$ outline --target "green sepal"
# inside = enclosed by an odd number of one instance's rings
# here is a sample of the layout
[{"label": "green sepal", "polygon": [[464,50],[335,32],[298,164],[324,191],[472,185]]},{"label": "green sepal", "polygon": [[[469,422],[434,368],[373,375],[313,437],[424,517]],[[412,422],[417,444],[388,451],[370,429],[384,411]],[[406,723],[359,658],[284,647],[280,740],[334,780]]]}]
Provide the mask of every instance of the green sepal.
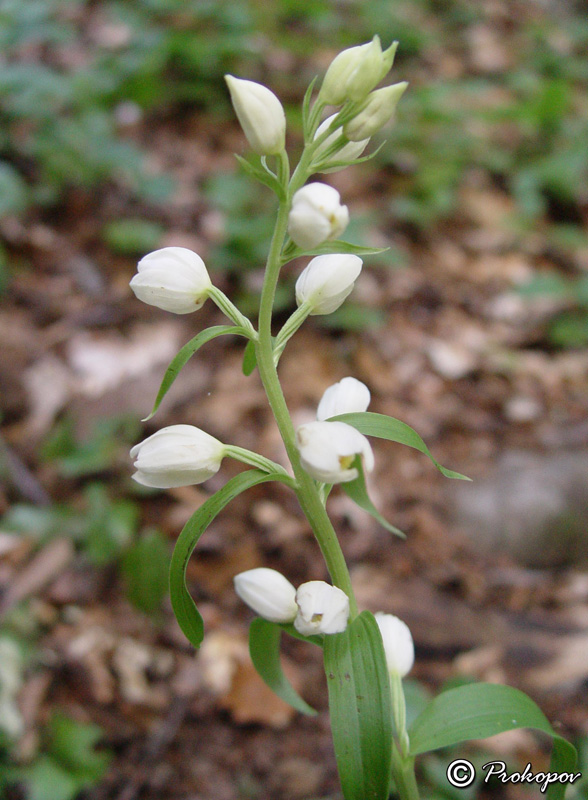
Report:
[{"label": "green sepal", "polygon": [[152,411],[147,417],[142,420],[144,422],[152,418],[157,411],[163,399],[177,377],[181,370],[192,356],[205,344],[209,341],[219,336],[229,334],[246,335],[244,329],[239,326],[232,326],[224,325],[222,326],[213,326],[201,332],[194,337],[185,345],[180,350],[170,363],[165,373],[158,392]]},{"label": "green sepal", "polygon": [[365,610],[342,633],[324,636],[324,666],[327,679],[332,733],[339,774],[345,800],[387,800],[390,779],[392,744],[392,720],[390,687],[381,635],[374,616]]},{"label": "green sepal", "polygon": [[242,371],[245,376],[251,375],[257,366],[257,360],[255,347],[255,343],[253,340],[249,340],[244,350],[242,366]]},{"label": "green sepal", "polygon": [[188,590],[186,583],[186,571],[189,560],[200,537],[219,512],[232,500],[242,492],[256,485],[272,480],[280,481],[291,480],[288,476],[263,472],[259,470],[247,470],[230,479],[225,486],[205,501],[190,518],[184,527],[176,543],[170,565],[170,592],[172,607],[180,627],[193,646],[198,648],[202,642],[204,631],[203,620]]},{"label": "green sepal", "polygon": [[447,469],[437,462],[420,436],[411,427],[397,419],[384,415],[371,412],[356,412],[334,416],[329,421],[340,421],[349,424],[362,434],[392,441],[412,447],[427,456],[444,476],[450,478],[470,481],[470,478],[452,470]]},{"label": "green sepal", "polygon": [[326,170],[331,171],[357,165],[372,160],[377,155],[386,142],[382,142],[374,151],[367,155],[363,156],[347,161],[325,160],[312,165],[313,172],[320,173]]},{"label": "green sepal", "polygon": [[257,672],[269,688],[284,701],[301,713],[315,716],[317,712],[302,699],[283,673],[280,661],[280,645],[282,630],[280,625],[261,618],[257,618],[252,621],[249,631],[249,646],[251,658]]},{"label": "green sepal", "polygon": [[305,93],[302,105],[302,124],[304,140],[307,143],[311,141],[314,131],[309,130],[310,110],[310,104],[312,96],[312,93],[318,79],[318,76],[314,76]]},{"label": "green sepal", "polygon": [[277,195],[280,200],[285,199],[285,193],[284,188],[279,181],[277,177],[267,166],[255,164],[236,154],[235,157],[245,172],[255,179],[269,188]]},{"label": "green sepal", "polygon": [[[515,728],[532,728],[543,732],[553,739],[550,772],[573,773],[577,762],[577,753],[572,745],[554,732],[548,720],[536,704],[520,690],[504,685],[484,683],[473,683],[443,692],[435,698],[415,720],[409,730],[410,754],[414,756],[471,739],[483,739]],[[564,800],[565,784],[551,783],[547,792],[547,800]]]},{"label": "green sepal", "polygon": [[366,486],[365,477],[361,456],[356,454],[352,465],[358,472],[358,476],[355,480],[342,483],[341,487],[346,494],[361,508],[367,512],[385,528],[401,538],[405,539],[406,535],[400,530],[386,520],[377,509],[369,497]]}]

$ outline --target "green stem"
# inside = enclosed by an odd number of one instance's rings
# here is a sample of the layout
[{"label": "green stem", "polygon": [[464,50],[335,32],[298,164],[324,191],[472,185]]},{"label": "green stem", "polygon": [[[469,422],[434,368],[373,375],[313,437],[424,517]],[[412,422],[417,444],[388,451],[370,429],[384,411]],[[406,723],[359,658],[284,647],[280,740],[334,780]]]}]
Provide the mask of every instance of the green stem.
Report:
[{"label": "green stem", "polygon": [[[357,607],[347,566],[336,534],[320,498],[316,483],[302,467],[295,441],[295,432],[275,367],[271,331],[273,304],[280,270],[282,249],[287,232],[288,216],[292,194],[302,185],[308,176],[307,170],[314,149],[312,145],[305,150],[289,184],[286,200],[280,202],[275,226],[267,262],[260,303],[258,340],[256,344],[256,351],[258,370],[293,469],[297,484],[296,493],[301,507],[316,537],[334,585],[345,591],[350,601],[350,613],[352,620],[357,614]],[[285,185],[289,169],[285,152],[280,155],[280,173]]]},{"label": "green stem", "polygon": [[395,744],[393,745],[392,758],[392,774],[399,794],[402,800],[419,800],[419,794],[414,767],[414,758],[402,758]]}]

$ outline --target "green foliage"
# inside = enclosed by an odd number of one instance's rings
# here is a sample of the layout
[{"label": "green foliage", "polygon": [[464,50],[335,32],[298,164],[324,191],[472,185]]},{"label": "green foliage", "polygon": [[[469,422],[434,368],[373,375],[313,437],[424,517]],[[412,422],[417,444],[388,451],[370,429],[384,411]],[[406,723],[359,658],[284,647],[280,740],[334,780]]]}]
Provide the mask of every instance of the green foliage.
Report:
[{"label": "green foliage", "polygon": [[[472,739],[483,739],[505,731],[523,727],[539,730],[553,739],[553,745],[550,772],[573,773],[576,767],[577,755],[574,747],[554,732],[545,716],[534,702],[522,692],[511,687],[495,684],[471,683],[460,687],[442,692],[424,710],[411,725],[409,732],[411,755],[417,755]],[[565,784],[552,783],[547,790],[547,800],[562,800],[565,792]]]},{"label": "green foliage", "polygon": [[96,746],[102,737],[102,730],[96,725],[79,722],[57,711],[52,717],[44,732],[45,750],[30,766],[16,768],[7,768],[7,783],[19,782],[27,786],[27,800],[72,800],[83,790],[97,784],[105,774],[110,760],[110,754],[105,751],[97,751]]},{"label": "green foliage", "polygon": [[122,570],[127,586],[127,597],[136,607],[147,614],[154,614],[160,609],[163,600],[167,593],[170,556],[166,540],[158,530],[148,530],[125,551],[122,557]]},{"label": "green foliage", "polygon": [[557,300],[562,308],[553,315],[547,325],[546,333],[550,343],[557,347],[568,348],[585,347],[588,343],[588,277],[582,276],[573,279],[565,278],[556,272],[537,274],[534,279],[519,289],[521,296],[529,298],[534,298],[543,296]]},{"label": "green foliage", "polygon": [[42,448],[41,454],[42,460],[54,462],[63,477],[74,478],[92,476],[111,469],[123,447],[127,458],[126,445],[136,439],[139,433],[140,425],[135,419],[127,416],[116,416],[98,420],[94,425],[86,441],[79,441],[74,432],[72,419],[66,417],[60,424],[56,425]]},{"label": "green foliage", "polygon": [[290,478],[285,474],[276,473],[270,474],[254,469],[239,474],[232,478],[218,491],[206,500],[187,522],[179,536],[173,553],[170,568],[170,593],[173,610],[180,627],[193,646],[198,648],[202,642],[204,631],[204,622],[188,590],[186,582],[186,571],[189,560],[201,536],[217,514],[237,496],[251,487],[272,480],[290,482]]},{"label": "green foliage", "polygon": [[329,705],[335,752],[343,793],[346,800],[364,800],[369,797],[375,800],[386,800],[389,794],[392,748],[392,706],[389,679],[380,631],[371,612],[363,611],[342,633],[324,636],[324,665],[329,695]]},{"label": "green foliage", "polygon": [[162,237],[164,230],[161,224],[141,219],[124,219],[110,221],[104,228],[102,233],[105,241],[112,251],[124,255],[141,255],[156,249]]},{"label": "green foliage", "polygon": [[249,646],[252,662],[261,678],[281,699],[303,714],[314,715],[318,713],[301,698],[285,676],[281,668],[280,657],[281,626],[277,624],[261,618],[257,618],[252,621],[249,631]]}]

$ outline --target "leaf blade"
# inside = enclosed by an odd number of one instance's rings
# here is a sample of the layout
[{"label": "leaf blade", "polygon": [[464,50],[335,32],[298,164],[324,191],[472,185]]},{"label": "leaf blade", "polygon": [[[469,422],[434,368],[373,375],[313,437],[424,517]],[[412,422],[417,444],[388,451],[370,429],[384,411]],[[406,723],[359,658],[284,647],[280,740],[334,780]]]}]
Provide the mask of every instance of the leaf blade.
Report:
[{"label": "leaf blade", "polygon": [[162,381],[152,410],[149,415],[142,420],[144,422],[150,420],[157,411],[163,399],[174,382],[181,370],[192,356],[205,344],[215,338],[222,335],[231,334],[243,335],[243,329],[237,326],[232,326],[224,325],[222,326],[213,326],[201,332],[191,339],[187,344],[183,346],[170,363],[165,373]]},{"label": "leaf blade", "polygon": [[358,476],[355,480],[342,483],[341,487],[346,494],[361,508],[368,513],[382,525],[387,530],[405,540],[406,535],[399,529],[386,520],[377,509],[368,495],[362,461],[358,454],[354,459],[353,466],[358,470]]},{"label": "leaf blade", "polygon": [[183,632],[194,647],[198,648],[202,642],[204,631],[203,620],[188,590],[186,582],[186,573],[188,562],[201,536],[218,513],[233,499],[244,491],[256,485],[272,480],[284,481],[284,475],[268,473],[257,470],[248,470],[231,478],[224,487],[206,500],[189,519],[179,536],[174,549],[170,565],[169,580],[172,607],[177,620]]},{"label": "leaf blade", "polygon": [[329,692],[329,702],[335,751],[344,797],[348,800],[387,800],[389,787],[392,746],[392,720],[390,688],[381,636],[375,619],[370,612],[364,611],[341,633],[324,637],[325,670]]},{"label": "leaf blade", "polygon": [[257,618],[252,621],[249,631],[249,646],[251,658],[256,670],[262,679],[270,689],[283,700],[298,711],[307,715],[317,715],[316,711],[301,698],[284,674],[281,667],[279,651],[282,631],[279,625],[261,618]]},{"label": "leaf blade", "polygon": [[396,442],[413,448],[427,456],[445,477],[461,480],[471,481],[471,479],[459,473],[444,467],[434,458],[429,449],[418,433],[404,422],[389,416],[372,412],[354,412],[356,413],[343,414],[332,417],[331,420],[345,422],[355,428],[364,435],[370,436]]},{"label": "leaf blade", "polygon": [[[497,684],[477,683],[463,686],[443,692],[434,699],[416,719],[409,730],[410,754],[414,756],[471,739],[486,738],[508,730],[524,727],[541,731],[554,739],[550,769],[554,772],[573,772],[576,764],[576,752],[573,746],[554,732],[544,714],[530,698],[518,689]],[[566,785],[551,783],[547,793],[548,800],[563,800]]]}]

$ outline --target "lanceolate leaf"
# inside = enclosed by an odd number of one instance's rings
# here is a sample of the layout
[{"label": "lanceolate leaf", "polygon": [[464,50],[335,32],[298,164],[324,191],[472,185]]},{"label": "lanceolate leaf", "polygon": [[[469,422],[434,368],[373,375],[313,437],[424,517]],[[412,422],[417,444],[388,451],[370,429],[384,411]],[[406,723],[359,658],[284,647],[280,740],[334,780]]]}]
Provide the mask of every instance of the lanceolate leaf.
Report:
[{"label": "lanceolate leaf", "polygon": [[376,255],[387,251],[390,248],[376,248],[359,245],[340,240],[328,241],[308,251],[297,248],[292,254],[288,254],[289,259],[302,256],[314,256],[324,254],[332,254],[336,253],[361,255]]},{"label": "lanceolate leaf", "polygon": [[411,427],[397,419],[384,415],[371,412],[358,412],[339,415],[330,419],[337,421],[346,422],[363,434],[400,443],[416,449],[430,458],[433,463],[445,477],[463,480],[472,480],[468,477],[444,467],[437,462],[420,436]]},{"label": "lanceolate leaf", "polygon": [[317,712],[303,700],[292,686],[282,671],[280,660],[280,643],[282,631],[279,625],[261,618],[256,618],[251,624],[249,632],[249,645],[252,661],[257,671],[266,684],[283,700],[301,713],[315,716]]},{"label": "lanceolate leaf", "polygon": [[365,479],[361,457],[357,455],[354,460],[353,465],[358,471],[358,477],[352,481],[342,483],[341,486],[345,492],[359,507],[366,511],[372,516],[385,528],[396,535],[402,538],[406,538],[404,533],[386,520],[380,513],[374,505],[368,495],[366,486]]},{"label": "lanceolate leaf", "polygon": [[244,375],[247,376],[251,375],[257,365],[257,361],[255,347],[255,343],[253,340],[249,340],[245,348],[243,355],[242,370]]},{"label": "lanceolate leaf", "polygon": [[387,800],[389,787],[392,745],[392,716],[389,680],[381,637],[376,621],[370,612],[362,612],[343,633],[324,636],[324,663],[328,686],[330,712],[336,759],[345,800]]},{"label": "lanceolate leaf", "polygon": [[284,190],[274,173],[268,170],[267,167],[254,164],[248,161],[235,153],[235,157],[244,170],[252,177],[268,187],[281,199],[284,195]]},{"label": "lanceolate leaf", "polygon": [[174,382],[182,368],[196,351],[209,341],[221,335],[230,334],[234,334],[243,335],[243,329],[237,326],[225,326],[214,326],[207,329],[198,334],[185,345],[181,349],[173,359],[167,369],[158,392],[152,411],[143,421],[147,421],[154,416],[167,392]]},{"label": "lanceolate leaf", "polygon": [[201,535],[216,516],[231,500],[247,489],[270,480],[289,481],[289,477],[278,474],[270,474],[257,470],[248,470],[230,479],[225,486],[205,501],[201,507],[192,515],[184,527],[176,543],[172,557],[170,568],[170,590],[172,606],[181,629],[192,644],[198,649],[202,641],[204,629],[202,618],[188,591],[186,583],[186,571],[188,562]]},{"label": "lanceolate leaf", "polygon": [[[499,733],[517,728],[533,728],[548,734],[553,740],[553,747],[550,771],[573,773],[576,766],[576,752],[574,747],[554,732],[545,716],[535,703],[524,693],[511,687],[496,684],[478,683],[463,686],[443,692],[435,698],[415,720],[409,731],[410,755],[416,755],[471,739],[483,739]],[[552,782],[547,792],[547,800],[564,800],[565,784]]]}]

